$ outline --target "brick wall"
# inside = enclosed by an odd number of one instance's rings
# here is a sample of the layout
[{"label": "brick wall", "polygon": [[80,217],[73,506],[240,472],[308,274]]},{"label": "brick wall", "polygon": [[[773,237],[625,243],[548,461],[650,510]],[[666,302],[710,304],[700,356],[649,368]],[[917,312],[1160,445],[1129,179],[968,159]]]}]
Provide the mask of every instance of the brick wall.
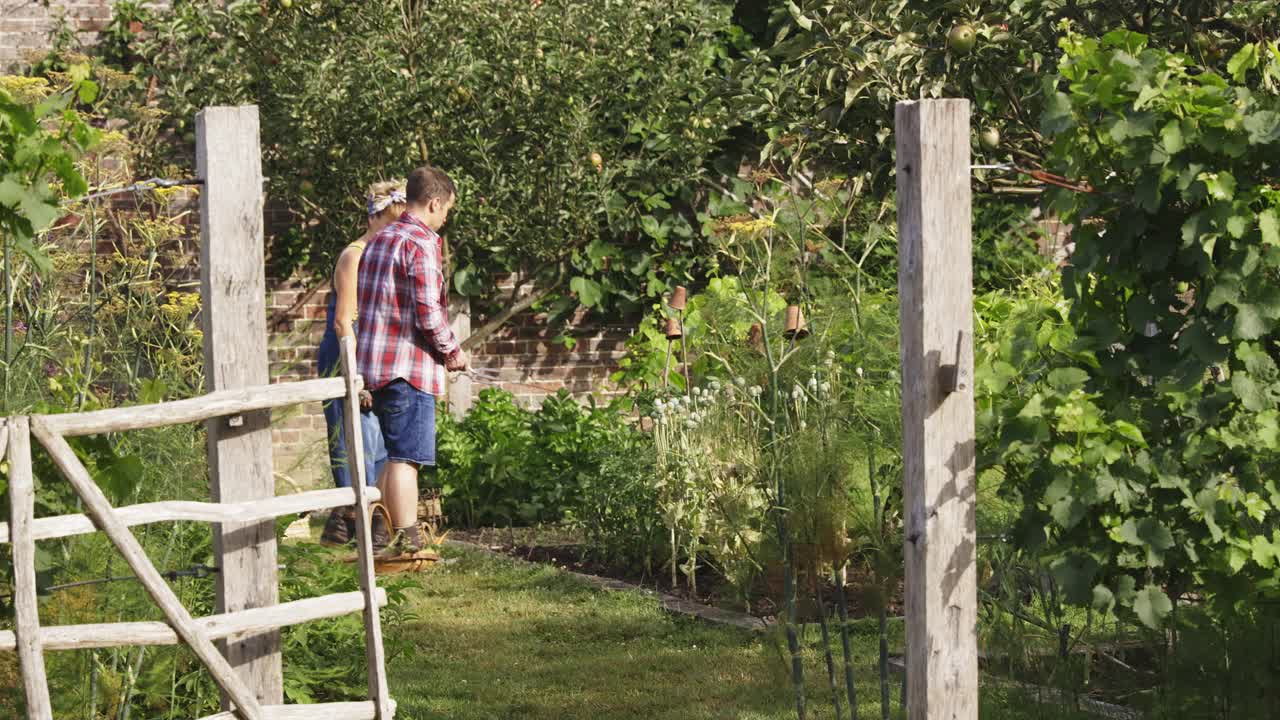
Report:
[{"label": "brick wall", "polygon": [[[324,315],[328,294],[327,286],[312,290],[301,280],[269,279],[266,292],[268,319],[268,361],[272,382],[289,382],[316,377],[316,353],[324,328]],[[325,424],[321,404],[317,402],[299,406],[278,412],[273,424],[273,448],[277,476],[291,481],[300,487],[317,487],[326,485],[331,481],[328,466]]]},{"label": "brick wall", "polygon": [[[625,354],[625,343],[638,323],[638,318],[605,324],[580,309],[567,323],[551,324],[544,313],[527,312],[514,318],[473,353],[473,365],[496,372],[498,379],[496,386],[511,392],[525,407],[535,407],[548,395],[565,388],[581,400],[592,394],[598,399],[607,399],[621,393],[609,381],[610,375],[618,369],[618,363]],[[473,327],[480,327],[485,322],[482,316],[473,321]],[[556,339],[560,337],[573,339],[572,346]],[[491,385],[477,384],[473,392],[478,392]]]},{"label": "brick wall", "polygon": [[[47,49],[59,18],[65,18],[83,44],[91,44],[96,41],[99,33],[106,28],[112,17],[112,0],[74,0],[70,2],[42,2],[38,0],[0,0],[0,70],[22,64],[27,53]],[[145,4],[153,8],[170,6],[169,0],[159,0]]]}]

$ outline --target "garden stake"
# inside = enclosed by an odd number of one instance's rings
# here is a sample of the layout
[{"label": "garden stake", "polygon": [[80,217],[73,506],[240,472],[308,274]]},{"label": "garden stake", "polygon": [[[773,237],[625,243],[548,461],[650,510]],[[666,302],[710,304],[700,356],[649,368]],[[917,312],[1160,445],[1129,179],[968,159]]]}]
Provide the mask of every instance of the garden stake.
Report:
[{"label": "garden stake", "polygon": [[785,629],[792,666],[792,679],[796,697],[797,715],[800,720],[805,720],[806,714],[805,707],[806,703],[802,661],[796,629],[797,619],[795,588],[795,580],[793,576],[794,560],[788,534],[786,530],[785,519],[780,516],[778,522],[784,548],[784,593],[787,606],[787,619],[785,623]]},{"label": "garden stake", "polygon": [[89,688],[89,701],[87,720],[96,720],[97,716],[98,674],[98,664],[97,649],[91,649],[89,659],[90,665]]},{"label": "garden stake", "polygon": [[[876,569],[876,580],[879,587],[878,598],[879,646],[879,670],[881,709],[881,720],[889,720],[890,714],[887,619],[887,596],[884,580]],[[868,474],[873,496],[873,515],[880,546],[884,546],[882,515],[883,511],[879,485],[876,480],[874,452],[874,446],[868,443]],[[904,664],[904,686],[906,673]]]},{"label": "garden stake", "polygon": [[815,582],[815,599],[818,606],[818,610],[824,654],[827,668],[828,679],[836,718],[840,718],[842,714],[839,691],[836,683],[834,661],[831,650],[825,603],[823,599],[819,582]]},{"label": "garden stake", "polygon": [[683,321],[684,310],[680,309],[678,314],[681,337],[682,358],[683,370],[686,386],[686,395],[691,396],[692,392],[687,353],[687,341],[684,330]]},{"label": "garden stake", "polygon": [[670,364],[673,348],[674,341],[683,337],[683,329],[679,321],[675,318],[667,318],[665,334],[668,340],[668,344],[666,358],[664,365],[663,384],[664,388],[669,385],[669,380]]},{"label": "garden stake", "polygon": [[[786,516],[786,504],[785,481],[775,463],[774,471],[774,508],[779,543],[783,553],[783,577],[786,608],[784,627],[792,663],[792,680],[796,698],[797,715],[800,720],[805,720],[805,695],[802,660],[796,631],[797,619],[793,553]],[[769,382],[769,403],[771,416],[777,417],[780,391],[778,383],[778,365],[774,364],[768,336],[762,325],[761,340],[764,346],[764,353],[771,367]],[[780,450],[776,449],[777,434],[776,426],[771,423],[766,431],[775,461]]]},{"label": "garden stake", "polygon": [[840,626],[842,647],[844,656],[844,667],[847,699],[850,707],[850,720],[857,720],[857,703],[854,679],[851,646],[848,625],[848,616],[847,601],[844,584],[840,579],[833,563],[833,583],[836,589],[837,605],[841,622]]},{"label": "garden stake", "polygon": [[[889,683],[887,623],[887,614],[882,597],[878,614],[879,624],[879,662],[881,709],[881,720],[890,720],[890,696]],[[904,666],[904,685],[906,672]]]},{"label": "garden stake", "polygon": [[669,386],[669,371],[671,359],[673,341],[668,340],[668,345],[666,353],[666,358],[664,363],[663,382],[663,387],[664,389]]}]

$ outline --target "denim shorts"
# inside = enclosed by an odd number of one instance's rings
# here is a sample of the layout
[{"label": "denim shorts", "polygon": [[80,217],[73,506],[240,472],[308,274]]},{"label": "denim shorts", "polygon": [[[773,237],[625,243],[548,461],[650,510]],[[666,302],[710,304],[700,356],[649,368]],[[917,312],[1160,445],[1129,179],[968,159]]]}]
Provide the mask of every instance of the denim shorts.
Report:
[{"label": "denim shorts", "polygon": [[435,396],[419,390],[404,379],[397,379],[372,392],[374,410],[380,423],[388,460],[409,463],[421,466],[434,466],[436,461]]}]

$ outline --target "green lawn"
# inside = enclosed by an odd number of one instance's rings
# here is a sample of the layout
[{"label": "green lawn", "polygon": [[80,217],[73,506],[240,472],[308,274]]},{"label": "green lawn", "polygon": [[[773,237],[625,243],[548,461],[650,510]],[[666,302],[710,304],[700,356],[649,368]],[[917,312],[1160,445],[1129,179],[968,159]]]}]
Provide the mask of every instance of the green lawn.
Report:
[{"label": "green lawn", "polygon": [[[418,618],[400,632],[417,647],[416,657],[389,667],[391,690],[399,705],[398,717],[409,719],[487,720],[513,718],[536,720],[684,719],[782,720],[796,716],[786,669],[776,639],[671,616],[660,609],[655,599],[636,593],[597,591],[554,569],[491,556],[480,552],[448,548],[445,555],[458,561],[422,575],[422,589],[410,591]],[[858,623],[855,646],[860,718],[879,718],[879,691],[874,668],[877,655],[874,622]],[[809,630],[806,660],[810,718],[833,718],[824,659],[816,649],[820,637],[816,627]],[[984,695],[982,718],[1069,718],[1030,703]],[[892,686],[894,717],[900,717],[897,682]],[[891,647],[901,647],[899,625]]]}]

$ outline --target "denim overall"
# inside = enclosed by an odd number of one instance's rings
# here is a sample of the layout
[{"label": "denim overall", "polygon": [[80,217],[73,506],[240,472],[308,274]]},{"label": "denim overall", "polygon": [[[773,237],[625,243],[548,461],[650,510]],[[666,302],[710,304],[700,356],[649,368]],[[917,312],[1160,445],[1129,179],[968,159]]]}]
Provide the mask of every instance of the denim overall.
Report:
[{"label": "denim overall", "polygon": [[[346,459],[345,434],[343,423],[345,399],[339,398],[325,402],[323,406],[328,433],[328,443],[331,465],[336,487],[351,487],[352,481]],[[377,416],[371,411],[362,411],[360,415],[367,486],[377,485],[379,474],[387,459],[387,454]],[[325,331],[317,353],[318,372],[321,377],[330,377],[341,374],[340,363],[341,345],[335,331],[336,291],[331,291],[327,302]]]}]

